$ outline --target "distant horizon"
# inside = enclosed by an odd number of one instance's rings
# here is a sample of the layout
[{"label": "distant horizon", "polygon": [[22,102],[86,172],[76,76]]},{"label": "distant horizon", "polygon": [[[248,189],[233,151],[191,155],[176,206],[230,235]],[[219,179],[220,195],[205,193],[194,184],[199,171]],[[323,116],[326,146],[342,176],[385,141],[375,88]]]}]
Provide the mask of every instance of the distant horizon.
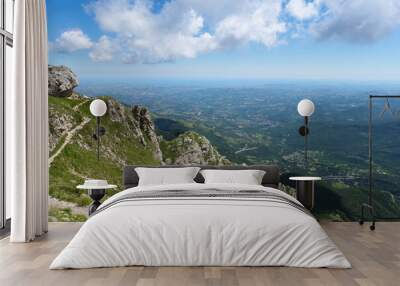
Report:
[{"label": "distant horizon", "polygon": [[106,75],[102,76],[78,76],[79,80],[84,82],[101,80],[103,84],[116,83],[125,83],[128,81],[134,83],[141,83],[139,82],[151,83],[159,81],[161,82],[176,83],[217,83],[219,82],[224,83],[228,83],[232,82],[236,85],[245,84],[273,84],[277,83],[294,84],[305,84],[309,83],[322,84],[355,84],[372,85],[383,84],[400,85],[400,79],[376,79],[372,80],[368,79],[335,79],[313,78],[259,78],[253,77],[249,78],[239,77],[223,77],[219,78],[203,77],[148,77],[126,76],[110,76]]}]

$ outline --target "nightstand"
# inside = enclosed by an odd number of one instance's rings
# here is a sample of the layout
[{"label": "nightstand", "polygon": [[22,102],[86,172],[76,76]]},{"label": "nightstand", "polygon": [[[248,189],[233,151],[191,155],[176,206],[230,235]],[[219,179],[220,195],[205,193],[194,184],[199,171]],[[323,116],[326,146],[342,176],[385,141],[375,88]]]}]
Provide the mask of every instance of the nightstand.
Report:
[{"label": "nightstand", "polygon": [[315,186],[315,182],[321,180],[321,177],[290,177],[289,179],[296,182],[296,196],[297,200],[301,202],[308,210],[312,210],[314,206],[314,198]]},{"label": "nightstand", "polygon": [[100,200],[104,197],[106,189],[112,189],[117,187],[116,185],[112,185],[108,184],[106,180],[86,180],[84,184],[82,185],[77,186],[78,189],[86,189],[89,195],[93,201],[88,210],[89,216],[94,212],[97,210],[97,209],[101,204]]}]

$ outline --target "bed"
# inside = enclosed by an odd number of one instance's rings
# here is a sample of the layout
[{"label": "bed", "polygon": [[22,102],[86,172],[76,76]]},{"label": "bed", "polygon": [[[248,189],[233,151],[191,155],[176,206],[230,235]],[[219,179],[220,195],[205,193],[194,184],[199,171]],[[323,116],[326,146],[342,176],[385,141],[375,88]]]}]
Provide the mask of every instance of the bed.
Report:
[{"label": "bed", "polygon": [[[140,265],[149,266],[272,266],[350,268],[350,264],[343,254],[330,239],[314,217],[294,198],[277,189],[279,182],[279,170],[277,166],[263,166],[233,167],[198,166],[202,169],[264,170],[265,174],[262,178],[261,185],[205,183],[200,172],[195,178],[193,183],[144,186],[138,186],[139,178],[135,168],[140,166],[127,166],[124,170],[124,182],[125,190],[106,200],[92,216],[87,220],[73,239],[50,265],[50,269],[108,267]],[[159,168],[170,168],[175,166],[163,166]]]}]

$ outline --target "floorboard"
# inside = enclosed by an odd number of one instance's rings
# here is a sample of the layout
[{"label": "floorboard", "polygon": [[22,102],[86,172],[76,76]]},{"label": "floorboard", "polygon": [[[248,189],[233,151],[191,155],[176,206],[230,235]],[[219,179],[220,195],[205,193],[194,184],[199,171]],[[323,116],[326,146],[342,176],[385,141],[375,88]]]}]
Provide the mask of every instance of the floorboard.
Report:
[{"label": "floorboard", "polygon": [[49,264],[81,227],[81,223],[50,223],[48,234],[31,243],[25,244],[10,244],[8,238],[0,239],[0,285],[5,286],[27,285],[31,286],[62,285],[70,286],[77,285],[125,285],[148,286],[179,286],[183,285],[204,286],[215,286],[219,285],[234,286],[298,285],[303,286],[336,285],[357,286],[400,286],[400,222],[381,222],[377,224],[377,229],[373,232],[369,230],[368,225],[361,226],[356,223],[348,223],[322,222],[322,226],[332,239],[344,253],[352,264],[353,268],[348,270],[338,269],[314,269],[279,267],[131,267],[76,270],[48,270]]}]

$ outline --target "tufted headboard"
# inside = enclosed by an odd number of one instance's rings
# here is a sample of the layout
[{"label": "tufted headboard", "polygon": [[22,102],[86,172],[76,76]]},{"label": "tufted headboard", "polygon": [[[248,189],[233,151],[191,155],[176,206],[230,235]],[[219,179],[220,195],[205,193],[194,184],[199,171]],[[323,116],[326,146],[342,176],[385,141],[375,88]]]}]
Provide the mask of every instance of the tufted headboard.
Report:
[{"label": "tufted headboard", "polygon": [[[240,165],[234,166],[224,166],[194,165],[190,165],[193,166],[199,167],[202,169],[210,169],[233,170],[247,170],[251,169],[262,170],[266,171],[262,181],[262,185],[267,187],[278,188],[280,180],[280,172],[278,166],[274,165],[263,165],[241,166]],[[132,188],[138,186],[139,178],[135,170],[136,167],[142,167],[165,168],[169,168],[186,167],[184,166],[167,165],[163,166],[153,166],[133,165],[125,166],[123,172],[123,183],[124,189]],[[195,179],[196,183],[204,183],[204,179],[199,172]]]}]

